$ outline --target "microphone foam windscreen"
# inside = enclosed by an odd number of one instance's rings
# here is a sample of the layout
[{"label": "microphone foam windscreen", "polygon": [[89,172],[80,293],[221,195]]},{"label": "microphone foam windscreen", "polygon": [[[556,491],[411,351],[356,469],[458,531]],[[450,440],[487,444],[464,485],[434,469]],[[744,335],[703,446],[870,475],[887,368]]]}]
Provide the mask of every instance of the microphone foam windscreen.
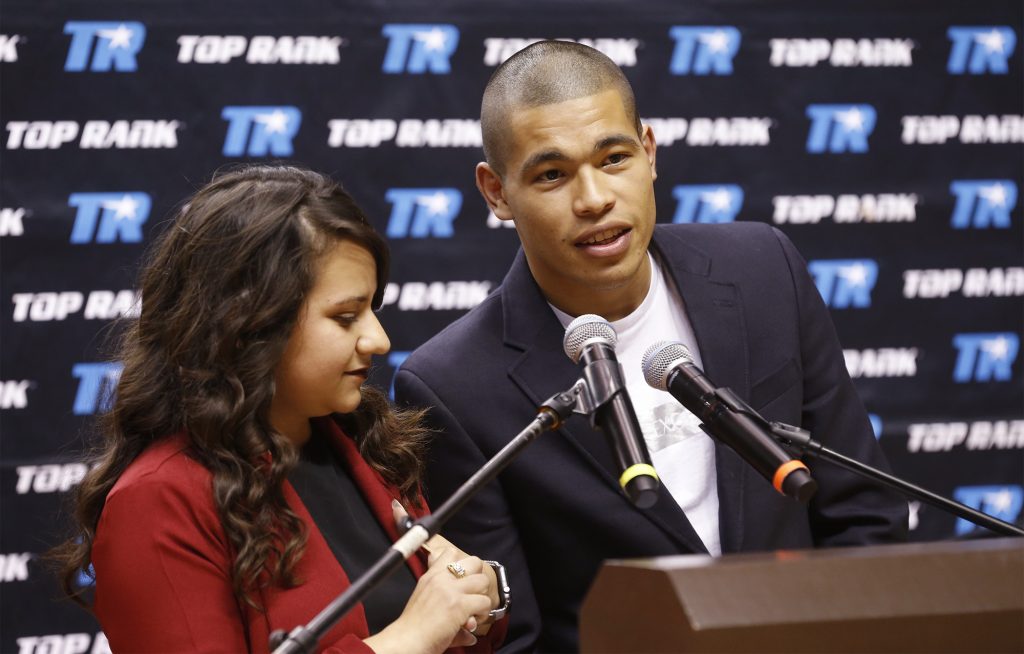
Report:
[{"label": "microphone foam windscreen", "polygon": [[563,348],[565,353],[574,363],[578,363],[585,344],[590,341],[596,339],[605,341],[614,349],[617,339],[616,332],[610,323],[601,316],[594,314],[585,314],[576,318],[567,326],[563,340]]},{"label": "microphone foam windscreen", "polygon": [[681,362],[692,362],[692,358],[687,347],[680,342],[661,341],[653,344],[647,348],[642,358],[642,366],[645,379],[650,386],[660,390],[667,390],[668,378],[668,373]]}]

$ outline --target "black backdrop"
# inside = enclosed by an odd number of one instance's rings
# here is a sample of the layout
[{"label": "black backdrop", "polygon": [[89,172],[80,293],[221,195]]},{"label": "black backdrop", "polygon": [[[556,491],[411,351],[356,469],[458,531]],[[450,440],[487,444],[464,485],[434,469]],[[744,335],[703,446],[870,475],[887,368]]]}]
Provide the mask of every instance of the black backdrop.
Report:
[{"label": "black backdrop", "polygon": [[[405,354],[477,302],[499,282],[518,245],[514,232],[493,220],[473,186],[472,167],[479,158],[479,93],[496,64],[534,38],[568,38],[599,47],[624,68],[659,142],[659,221],[762,221],[780,226],[800,248],[833,312],[850,369],[897,474],[1007,520],[1020,520],[1024,489],[1024,404],[1019,357],[1024,288],[1021,206],[1017,196],[1024,176],[1024,86],[1020,0],[971,2],[701,2],[687,3],[361,2],[68,2],[7,0],[0,25],[0,258],[2,265],[0,408],[0,652],[104,652],[106,642],[88,614],[61,602],[38,556],[55,542],[66,519],[60,508],[85,470],[78,453],[94,414],[102,408],[119,369],[100,354],[106,325],[136,308],[134,277],[139,257],[178,203],[220,166],[246,160],[289,160],[331,173],[345,184],[390,239],[396,261],[382,317],[395,349],[372,378],[385,388]],[[926,540],[976,536],[968,523],[912,503],[912,538]]]}]

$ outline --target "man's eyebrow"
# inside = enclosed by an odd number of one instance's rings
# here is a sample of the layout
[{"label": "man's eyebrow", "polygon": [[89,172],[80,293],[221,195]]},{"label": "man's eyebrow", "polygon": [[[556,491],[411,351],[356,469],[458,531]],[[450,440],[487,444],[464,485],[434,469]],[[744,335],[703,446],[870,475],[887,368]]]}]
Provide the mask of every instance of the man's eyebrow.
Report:
[{"label": "man's eyebrow", "polygon": [[540,164],[550,161],[563,161],[568,160],[568,156],[558,150],[547,150],[535,154],[529,157],[524,163],[521,168],[521,172],[524,173]]},{"label": "man's eyebrow", "polygon": [[[559,150],[553,149],[536,153],[528,158],[521,167],[521,173],[525,174],[529,170],[543,163],[551,161],[565,161],[570,158]],[[620,145],[634,147],[640,147],[639,143],[635,137],[625,134],[620,133],[607,136],[596,143],[593,149],[594,152],[598,152],[607,148]]]},{"label": "man's eyebrow", "polygon": [[602,139],[595,144],[594,151],[597,152],[616,145],[626,145],[635,147],[639,147],[639,143],[635,137],[625,134],[614,134]]}]

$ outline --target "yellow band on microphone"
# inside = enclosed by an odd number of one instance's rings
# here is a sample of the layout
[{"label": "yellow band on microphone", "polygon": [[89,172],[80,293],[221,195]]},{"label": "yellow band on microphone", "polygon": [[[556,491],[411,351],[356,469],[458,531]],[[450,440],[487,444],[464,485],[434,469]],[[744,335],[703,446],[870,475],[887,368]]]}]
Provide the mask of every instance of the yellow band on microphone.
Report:
[{"label": "yellow band on microphone", "polygon": [[660,480],[655,469],[651,464],[639,463],[631,466],[624,471],[620,477],[619,482],[621,487],[625,489],[626,485],[633,479],[638,476],[647,476],[652,477],[656,480]]}]

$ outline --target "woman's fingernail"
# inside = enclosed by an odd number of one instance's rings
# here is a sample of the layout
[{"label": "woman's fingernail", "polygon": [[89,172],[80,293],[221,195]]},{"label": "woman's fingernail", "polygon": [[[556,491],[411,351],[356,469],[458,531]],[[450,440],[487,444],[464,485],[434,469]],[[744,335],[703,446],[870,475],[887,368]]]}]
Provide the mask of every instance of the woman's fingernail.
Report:
[{"label": "woman's fingernail", "polygon": [[395,509],[399,509],[403,508],[401,504],[402,503],[399,503],[397,499],[393,499],[391,503],[392,508]]}]

